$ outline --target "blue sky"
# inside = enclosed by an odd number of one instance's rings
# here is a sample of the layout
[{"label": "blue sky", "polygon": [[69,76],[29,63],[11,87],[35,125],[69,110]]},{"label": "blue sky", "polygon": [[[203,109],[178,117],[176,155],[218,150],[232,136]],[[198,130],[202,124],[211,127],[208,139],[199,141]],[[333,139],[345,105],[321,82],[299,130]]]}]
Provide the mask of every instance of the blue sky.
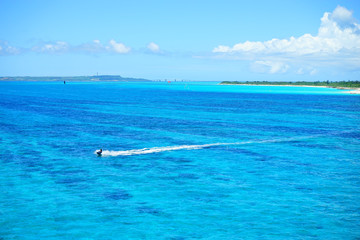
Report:
[{"label": "blue sky", "polygon": [[332,0],[316,1],[311,0],[275,1],[256,0],[248,1],[186,1],[80,1],[55,0],[49,1],[38,1],[0,0],[0,76],[75,76],[101,74],[117,74],[129,77],[141,77],[151,79],[176,79],[209,81],[237,80],[241,81],[252,80],[290,81],[299,80],[311,81],[315,80],[360,80],[360,1],[336,1]]}]

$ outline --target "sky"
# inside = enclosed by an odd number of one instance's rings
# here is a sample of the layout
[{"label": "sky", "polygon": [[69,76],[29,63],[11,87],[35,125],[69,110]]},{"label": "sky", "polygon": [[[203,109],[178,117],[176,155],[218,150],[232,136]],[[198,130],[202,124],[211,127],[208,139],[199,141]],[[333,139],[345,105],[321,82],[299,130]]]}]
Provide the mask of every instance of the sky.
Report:
[{"label": "sky", "polygon": [[202,81],[323,81],[360,80],[360,1],[356,0],[281,0],[254,0],[250,1],[234,0],[208,1],[200,0],[165,1],[157,0],[148,1],[72,0],[0,0],[0,76],[61,76],[120,75],[126,77],[138,77],[156,80],[172,79]]}]

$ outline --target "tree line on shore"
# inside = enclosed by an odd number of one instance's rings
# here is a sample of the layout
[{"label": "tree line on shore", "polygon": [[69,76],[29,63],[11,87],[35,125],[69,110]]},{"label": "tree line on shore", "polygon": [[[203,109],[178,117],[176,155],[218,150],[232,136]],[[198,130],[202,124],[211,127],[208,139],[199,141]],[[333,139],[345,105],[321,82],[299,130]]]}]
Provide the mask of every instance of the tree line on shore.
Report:
[{"label": "tree line on shore", "polygon": [[335,82],[329,81],[321,81],[309,82],[305,81],[289,82],[279,82],[259,81],[243,81],[245,82],[239,81],[224,81],[220,83],[222,84],[226,84],[245,85],[263,85],[282,86],[286,85],[295,86],[324,86],[338,88],[344,87],[345,88],[360,88],[360,81],[339,81]]}]

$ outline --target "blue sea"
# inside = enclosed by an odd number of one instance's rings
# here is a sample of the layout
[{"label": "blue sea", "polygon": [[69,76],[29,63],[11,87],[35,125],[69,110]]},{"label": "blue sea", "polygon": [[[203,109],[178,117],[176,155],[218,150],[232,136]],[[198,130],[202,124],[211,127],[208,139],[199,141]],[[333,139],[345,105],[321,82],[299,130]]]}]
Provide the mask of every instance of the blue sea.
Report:
[{"label": "blue sea", "polygon": [[[360,239],[360,95],[349,95],[340,90],[326,88],[258,86],[226,86],[211,82],[151,82],[137,83],[111,82],[67,82],[0,82],[0,239],[171,239],[176,240],[199,239]],[[101,158],[94,152],[100,148],[104,150]]]}]

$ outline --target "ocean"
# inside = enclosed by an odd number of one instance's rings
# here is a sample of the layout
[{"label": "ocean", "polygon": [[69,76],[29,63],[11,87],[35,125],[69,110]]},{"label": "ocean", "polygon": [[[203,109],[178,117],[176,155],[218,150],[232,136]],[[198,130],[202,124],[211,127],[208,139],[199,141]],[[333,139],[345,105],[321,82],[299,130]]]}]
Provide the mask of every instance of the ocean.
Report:
[{"label": "ocean", "polygon": [[[327,88],[259,86],[226,86],[211,82],[147,82],[141,83],[101,82],[0,82],[0,233],[0,239],[169,239],[177,240],[198,239],[360,239],[360,96],[347,94],[340,90]],[[94,152],[100,148],[104,150],[101,158]]]}]

